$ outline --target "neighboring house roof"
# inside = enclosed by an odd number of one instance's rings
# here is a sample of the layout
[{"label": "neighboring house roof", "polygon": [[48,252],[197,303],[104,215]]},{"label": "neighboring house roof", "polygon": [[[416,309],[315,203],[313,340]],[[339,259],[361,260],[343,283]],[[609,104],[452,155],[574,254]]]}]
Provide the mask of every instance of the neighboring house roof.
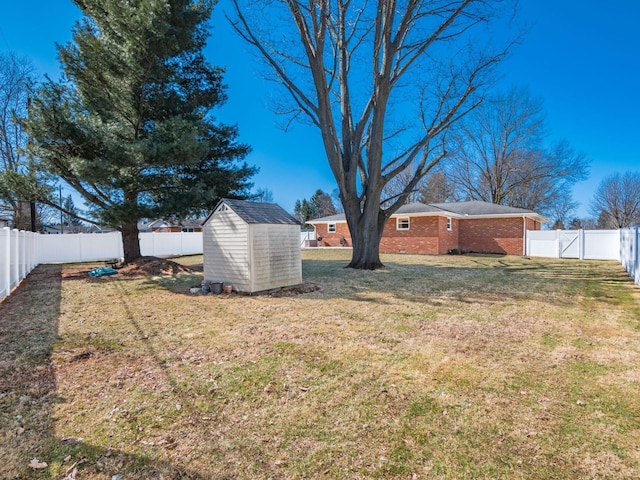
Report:
[{"label": "neighboring house roof", "polygon": [[177,227],[201,227],[205,220],[201,218],[199,219],[191,219],[169,220],[159,219],[149,223],[145,224],[147,230],[156,228]]},{"label": "neighboring house roof", "polygon": [[223,202],[244,221],[249,224],[276,224],[299,225],[298,221],[277,204],[245,201],[232,199],[222,199],[214,210],[215,213]]},{"label": "neighboring house roof", "polygon": [[[432,204],[414,203],[401,206],[392,217],[405,216],[448,216],[456,218],[498,218],[519,217],[526,216],[542,223],[548,222],[546,218],[531,210],[504,206],[481,201],[471,201],[467,202],[457,202]],[[306,223],[313,224],[319,224],[341,222],[345,222],[346,218],[344,214],[338,214],[330,216],[310,220]]]},{"label": "neighboring house roof", "polygon": [[140,233],[149,232],[151,232],[150,223],[147,219],[142,219],[138,221],[138,229]]}]

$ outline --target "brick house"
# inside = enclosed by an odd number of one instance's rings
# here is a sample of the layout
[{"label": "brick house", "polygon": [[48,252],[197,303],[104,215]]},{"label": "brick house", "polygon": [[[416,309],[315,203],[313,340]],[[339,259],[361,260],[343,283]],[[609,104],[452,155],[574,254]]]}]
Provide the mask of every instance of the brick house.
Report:
[{"label": "brick house", "polygon": [[[480,201],[430,204],[414,203],[402,206],[386,223],[380,245],[380,253],[398,253],[439,255],[446,254],[455,249],[465,252],[519,255],[524,254],[525,230],[539,230],[542,223],[546,223],[547,219],[530,210],[503,206]],[[315,235],[318,240],[318,246],[334,247],[341,246],[351,246],[351,238],[344,214],[340,214],[308,221],[315,229]]]}]

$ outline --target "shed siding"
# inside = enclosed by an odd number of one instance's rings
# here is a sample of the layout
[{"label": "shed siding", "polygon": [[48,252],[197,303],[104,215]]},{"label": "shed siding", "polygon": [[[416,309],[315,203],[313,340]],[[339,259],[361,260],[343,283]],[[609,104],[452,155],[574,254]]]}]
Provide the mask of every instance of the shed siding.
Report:
[{"label": "shed siding", "polygon": [[248,232],[249,226],[236,214],[228,209],[224,211],[217,211],[204,226],[203,233],[204,268],[204,279],[212,281],[221,281],[232,284],[236,290],[245,291],[250,291],[249,273]]},{"label": "shed siding", "polygon": [[252,243],[251,256],[251,291],[255,292],[293,285],[302,284],[301,256],[299,243],[300,229],[298,225],[253,224],[249,226],[251,230],[249,237]]}]

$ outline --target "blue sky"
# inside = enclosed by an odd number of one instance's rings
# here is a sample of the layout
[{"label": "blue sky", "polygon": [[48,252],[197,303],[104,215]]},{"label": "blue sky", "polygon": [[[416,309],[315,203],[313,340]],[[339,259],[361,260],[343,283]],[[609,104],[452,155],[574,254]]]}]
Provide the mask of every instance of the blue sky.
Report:
[{"label": "blue sky", "polygon": [[[543,99],[547,117],[550,140],[566,137],[575,149],[585,152],[592,162],[590,178],[574,187],[574,198],[581,204],[578,214],[586,217],[592,194],[602,179],[614,171],[640,170],[640,36],[637,22],[640,17],[640,3],[636,0],[614,0],[607,2],[592,0],[521,0],[521,20],[534,25],[523,43],[501,67],[504,86],[527,86],[532,94]],[[222,14],[228,7],[225,0],[220,0],[212,20],[213,28],[206,54],[211,63],[227,68],[228,102],[216,115],[226,123],[238,123],[241,141],[251,145],[253,150],[246,161],[260,167],[260,173],[254,177],[255,186],[272,190],[275,202],[292,211],[296,199],[309,198],[318,187],[331,193],[335,184],[324,155],[318,130],[297,123],[286,132],[278,127],[282,120],[269,107],[275,85],[262,79],[254,57],[231,31]],[[40,72],[56,78],[59,72],[55,43],[65,43],[71,39],[71,28],[80,15],[78,9],[68,0],[23,0],[19,2],[5,2],[0,30],[0,50],[17,52],[30,58]]]}]

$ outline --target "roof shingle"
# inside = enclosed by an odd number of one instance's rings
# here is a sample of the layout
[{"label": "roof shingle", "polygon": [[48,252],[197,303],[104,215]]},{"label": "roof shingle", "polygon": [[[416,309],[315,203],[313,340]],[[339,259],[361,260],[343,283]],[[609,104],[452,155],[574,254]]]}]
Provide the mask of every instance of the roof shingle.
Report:
[{"label": "roof shingle", "polygon": [[277,204],[267,203],[253,202],[231,199],[222,199],[220,203],[225,203],[239,216],[247,223],[252,224],[278,224],[299,225],[298,221]]},{"label": "roof shingle", "polygon": [[[433,204],[413,203],[401,206],[394,215],[428,214],[433,213],[442,215],[451,214],[462,216],[483,216],[522,215],[538,217],[544,221],[547,221],[534,211],[520,208],[504,206],[481,201],[469,201],[465,202],[437,203]],[[308,223],[314,224],[314,222],[323,223],[336,221],[337,222],[345,221],[345,213],[310,220]]]}]

